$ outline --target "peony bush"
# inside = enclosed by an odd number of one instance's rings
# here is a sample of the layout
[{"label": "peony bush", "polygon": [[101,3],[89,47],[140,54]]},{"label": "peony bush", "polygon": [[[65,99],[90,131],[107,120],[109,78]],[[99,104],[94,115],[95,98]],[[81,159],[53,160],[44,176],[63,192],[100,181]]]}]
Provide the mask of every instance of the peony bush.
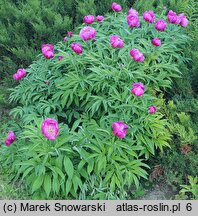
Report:
[{"label": "peony bush", "polygon": [[21,132],[16,133],[15,138],[7,142],[10,146],[3,146],[4,156],[12,154],[4,165],[11,166],[14,180],[21,179],[27,183],[34,198],[48,199],[52,198],[75,199],[115,199],[128,198],[134,185],[138,189],[142,177],[147,179],[147,172],[149,168],[147,161],[149,157],[154,155],[157,149],[163,152],[163,148],[169,146],[170,136],[168,120],[160,112],[161,99],[157,97],[171,87],[173,79],[181,76],[176,63],[186,60],[180,51],[185,48],[188,38],[185,34],[184,25],[185,20],[176,23],[170,22],[169,16],[155,14],[153,11],[146,11],[142,16],[132,7],[126,14],[122,10],[122,6],[114,2],[111,7],[114,12],[105,16],[98,16],[88,15],[84,17],[82,25],[56,45],[44,43],[38,60],[25,69],[27,75],[15,80],[20,84],[12,90],[9,101],[16,101],[19,105],[10,112],[15,118],[20,120]]}]

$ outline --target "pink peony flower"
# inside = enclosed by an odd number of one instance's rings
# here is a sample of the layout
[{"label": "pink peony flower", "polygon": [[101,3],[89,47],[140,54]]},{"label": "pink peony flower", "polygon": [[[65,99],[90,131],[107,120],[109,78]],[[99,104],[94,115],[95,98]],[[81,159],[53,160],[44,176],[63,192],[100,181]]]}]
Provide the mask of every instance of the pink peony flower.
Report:
[{"label": "pink peony flower", "polygon": [[54,56],[54,46],[51,44],[43,44],[41,48],[43,56],[48,59],[55,57]]},{"label": "pink peony flower", "polygon": [[13,79],[17,81],[19,81],[21,79],[17,73],[16,73],[14,74],[13,75]]},{"label": "pink peony flower", "polygon": [[93,15],[88,15],[83,18],[83,22],[87,24],[92,24],[93,23],[95,18],[94,17]]},{"label": "pink peony flower", "polygon": [[121,38],[117,35],[114,35],[110,36],[110,43],[113,48],[122,48],[124,45],[124,41],[120,39]]},{"label": "pink peony flower", "polygon": [[182,13],[178,15],[180,22],[182,18],[186,18],[187,17],[183,14],[185,13]]},{"label": "pink peony flower", "polygon": [[142,53],[137,49],[132,49],[131,51],[130,49],[130,54],[133,59],[137,62],[143,62],[145,58],[143,53]]},{"label": "pink peony flower", "polygon": [[74,34],[72,33],[74,32],[70,31],[67,33],[68,37],[70,37]]},{"label": "pink peony flower", "polygon": [[80,44],[74,42],[71,44],[71,48],[75,53],[79,54],[82,54],[83,50],[82,46]]},{"label": "pink peony flower", "polygon": [[42,52],[53,51],[54,49],[54,45],[50,44],[42,44],[41,48]]},{"label": "pink peony flower", "polygon": [[164,31],[165,30],[167,25],[165,21],[162,19],[158,19],[160,20],[156,21],[155,26],[156,30],[160,31]]},{"label": "pink peony flower", "polygon": [[122,7],[118,4],[114,2],[113,4],[112,2],[112,7],[111,5],[112,10],[116,12],[120,12],[122,9]]},{"label": "pink peony flower", "polygon": [[138,97],[143,95],[144,93],[144,89],[145,89],[143,84],[141,83],[134,83],[132,86],[131,93]]},{"label": "pink peony flower", "polygon": [[26,76],[26,70],[24,69],[18,69],[16,73],[13,75],[13,79],[18,81],[19,80],[20,80],[24,77]]},{"label": "pink peony flower", "polygon": [[152,23],[154,21],[155,17],[155,15],[153,11],[145,11],[143,14],[143,16],[144,20],[150,23]]},{"label": "pink peony flower", "polygon": [[96,30],[94,28],[88,26],[84,27],[82,30],[81,28],[80,34],[79,34],[81,38],[85,41],[92,39],[94,39],[96,35]]},{"label": "pink peony flower", "polygon": [[155,46],[160,46],[161,44],[161,40],[159,38],[155,38],[151,40],[151,43]]},{"label": "pink peony flower", "polygon": [[15,135],[13,131],[9,131],[8,134],[7,139],[5,141],[6,146],[10,146],[16,139]]},{"label": "pink peony flower", "polygon": [[58,61],[61,61],[64,57],[63,56],[59,56],[58,59]]},{"label": "pink peony flower", "polygon": [[178,22],[178,17],[176,13],[177,12],[175,12],[171,10],[170,10],[167,15],[168,21],[173,24],[178,24],[179,20]]},{"label": "pink peony flower", "polygon": [[54,57],[54,52],[52,51],[48,51],[43,54],[47,59],[49,59]]},{"label": "pink peony flower", "polygon": [[104,20],[104,16],[98,15],[96,18],[96,19],[98,22],[102,22]]},{"label": "pink peony flower", "polygon": [[11,141],[6,139],[5,141],[5,145],[8,146],[9,146],[13,143]]},{"label": "pink peony flower", "polygon": [[67,37],[64,37],[63,40],[65,43],[67,41]]},{"label": "pink peony flower", "polygon": [[126,133],[129,127],[127,127],[129,126],[123,123],[125,121],[120,121],[118,122],[114,122],[112,125],[112,127],[114,135],[121,139],[125,137],[126,135]]},{"label": "pink peony flower", "polygon": [[55,119],[50,118],[46,118],[48,119],[45,119],[42,123],[41,129],[42,133],[47,139],[51,140],[55,140],[59,132],[59,128],[58,123]]},{"label": "pink peony flower", "polygon": [[130,10],[129,8],[128,15],[129,15],[132,14],[130,15],[138,16],[139,14],[135,9],[131,8]]},{"label": "pink peony flower", "polygon": [[130,14],[126,17],[129,28],[130,27],[136,27],[136,28],[140,26],[139,16],[138,18],[138,16],[133,14]]},{"label": "pink peony flower", "polygon": [[13,131],[9,131],[8,134],[7,139],[13,141],[17,140],[16,139],[15,135]]},{"label": "pink peony flower", "polygon": [[180,14],[179,17],[180,15],[180,19],[181,19],[179,24],[183,27],[187,27],[188,25],[188,20],[185,15],[184,17],[184,14]]},{"label": "pink peony flower", "polygon": [[156,107],[154,106],[150,106],[148,109],[148,110],[150,114],[154,114],[156,111]]},{"label": "pink peony flower", "polygon": [[17,72],[18,75],[23,78],[25,75],[26,77],[26,73],[25,69],[18,69]]}]

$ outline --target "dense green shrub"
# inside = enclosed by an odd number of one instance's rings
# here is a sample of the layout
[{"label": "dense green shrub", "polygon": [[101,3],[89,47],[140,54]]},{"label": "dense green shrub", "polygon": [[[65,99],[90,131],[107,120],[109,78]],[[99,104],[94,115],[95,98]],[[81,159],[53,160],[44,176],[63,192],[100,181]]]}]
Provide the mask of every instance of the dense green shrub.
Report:
[{"label": "dense green shrub", "polygon": [[[138,11],[143,12],[148,10],[157,9],[157,10],[164,9],[167,13],[170,10],[176,11],[178,13],[186,12],[186,10],[185,10],[189,5],[190,2],[194,2],[194,0],[151,0],[149,1],[144,1],[146,2],[139,1],[135,1],[134,6],[134,8],[138,9]],[[190,14],[190,11],[188,11],[188,14]]]},{"label": "dense green shrub", "polygon": [[[157,161],[156,162],[157,164],[161,164],[164,170],[164,174],[166,177],[166,183],[171,186],[174,191],[178,191],[180,185],[187,184],[188,182],[188,176],[193,175],[191,176],[196,176],[197,174],[198,160],[197,162],[198,144],[197,146],[198,136],[197,132],[198,130],[197,119],[198,115],[197,111],[198,105],[198,101],[194,100],[193,102],[186,101],[186,103],[182,103],[178,102],[174,104],[173,101],[170,101],[167,106],[164,104],[165,109],[164,110],[165,114],[168,118],[171,125],[170,130],[172,134],[172,138],[171,149],[167,149],[162,153],[160,153]],[[192,110],[188,109],[191,105]],[[196,109],[196,113],[192,113],[195,111]]]},{"label": "dense green shrub", "polygon": [[[180,194],[174,198],[179,199],[191,199],[192,195],[192,190],[187,193],[179,192],[181,185],[188,185],[189,181],[188,176],[192,176],[196,177],[198,173],[197,174],[198,160],[197,162],[198,147],[197,142],[198,144],[198,127],[197,123],[198,117],[198,100],[193,98],[184,100],[185,99],[177,98],[173,101],[169,101],[167,105],[164,99],[160,102],[163,109],[162,113],[169,119],[170,127],[169,127],[172,138],[170,142],[171,149],[166,149],[162,152],[157,152],[156,156],[151,158],[148,162],[155,168],[150,171],[151,183],[163,183],[169,186],[171,190],[175,193],[179,193]],[[190,190],[191,186],[191,182],[190,185],[186,187]],[[193,195],[197,194],[194,190]]]},{"label": "dense green shrub", "polygon": [[[164,89],[171,88],[172,78],[181,76],[176,62],[184,62],[185,58],[179,52],[185,45],[188,38],[181,27],[168,24],[165,32],[159,32],[154,28],[154,24],[148,24],[140,18],[141,28],[129,28],[123,13],[115,13],[111,15],[107,15],[102,23],[93,22],[92,26],[97,30],[96,40],[82,41],[78,34],[80,29],[86,25],[84,24],[77,29],[77,33],[64,42],[59,42],[55,47],[55,58],[47,59],[40,55],[38,60],[29,66],[27,70],[27,75],[16,88],[12,89],[10,100],[18,102],[19,106],[12,110],[13,116],[20,120],[20,128],[16,131],[17,139],[9,148],[2,146],[1,164],[7,158],[3,165],[9,167],[15,179],[24,179],[28,185],[35,198],[58,198],[105,199],[126,198],[132,185],[139,186],[140,177],[146,178],[148,167],[146,161],[150,156],[155,154],[156,149],[163,151],[164,147],[169,146],[170,134],[168,130],[169,124],[160,111],[161,100],[157,97]],[[60,133],[55,141],[46,140],[41,133],[41,120],[47,117],[58,119],[60,127]],[[117,139],[112,132],[112,123],[122,120],[129,126],[125,139]],[[132,83],[142,82],[145,86],[145,93],[140,98],[131,94],[130,90]],[[124,47],[120,49],[112,49],[108,38],[116,33],[124,40]],[[135,62],[128,53],[133,48],[138,48],[145,56],[144,62]],[[70,47],[72,42],[77,42],[83,45],[83,55],[78,55],[72,51]],[[160,37],[163,44],[159,47],[154,47],[150,41],[155,37]],[[157,105],[157,112],[152,115],[147,112],[150,105]],[[155,19],[165,18],[162,14]],[[63,56],[62,60],[58,61],[58,56]],[[173,35],[177,40],[172,40]]]}]

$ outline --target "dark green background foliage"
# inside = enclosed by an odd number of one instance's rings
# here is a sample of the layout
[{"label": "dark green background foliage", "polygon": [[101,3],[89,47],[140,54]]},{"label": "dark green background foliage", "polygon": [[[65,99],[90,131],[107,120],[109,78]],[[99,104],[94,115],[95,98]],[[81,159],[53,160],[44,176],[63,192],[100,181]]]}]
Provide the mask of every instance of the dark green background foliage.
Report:
[{"label": "dark green background foliage", "polygon": [[1,76],[12,75],[18,67],[26,67],[35,59],[37,54],[40,49],[42,43],[52,43],[62,39],[63,35],[72,28],[72,19],[70,18],[71,14],[70,13],[72,5],[68,4],[64,4],[63,1],[42,1],[37,0],[29,1],[7,1],[2,0],[0,11],[0,19],[1,25],[0,44],[1,53],[0,62],[0,66],[2,71]]},{"label": "dark green background foliage", "polygon": [[174,104],[172,100],[166,105],[164,106],[164,110],[165,114],[168,118],[171,124],[170,130],[172,134],[171,149],[167,149],[162,153],[159,154],[159,156],[155,162],[157,164],[161,164],[163,168],[167,184],[171,186],[174,191],[178,190],[178,186],[182,184],[188,184],[188,175],[196,176],[197,174],[198,161],[197,160],[198,148],[197,141],[198,143],[197,135],[198,127],[197,122],[198,112],[197,114],[198,106],[198,101],[194,99],[195,100],[186,100],[178,101]]}]

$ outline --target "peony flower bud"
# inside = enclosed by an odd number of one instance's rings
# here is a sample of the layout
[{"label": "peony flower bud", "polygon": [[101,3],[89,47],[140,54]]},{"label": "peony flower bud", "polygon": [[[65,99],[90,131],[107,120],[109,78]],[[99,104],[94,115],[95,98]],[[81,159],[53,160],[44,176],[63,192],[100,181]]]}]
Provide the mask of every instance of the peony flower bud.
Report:
[{"label": "peony flower bud", "polygon": [[141,83],[134,83],[132,86],[131,93],[138,97],[143,95],[144,93],[144,85]]},{"label": "peony flower bud", "polygon": [[110,36],[110,43],[113,48],[122,48],[124,45],[124,41],[120,39],[121,38],[117,35],[114,35]]},{"label": "peony flower bud", "polygon": [[160,46],[161,44],[161,40],[159,38],[156,38],[152,39],[151,43],[155,46]]},{"label": "peony flower bud", "polygon": [[67,41],[67,37],[64,37],[63,40],[65,43]]},{"label": "peony flower bud", "polygon": [[98,22],[102,22],[104,20],[104,16],[98,15],[96,18],[96,19]]},{"label": "peony flower bud", "polygon": [[58,61],[61,61],[64,57],[63,56],[59,56],[58,59]]},{"label": "peony flower bud", "polygon": [[150,106],[148,109],[148,110],[150,114],[154,114],[156,111],[156,107],[154,106]]},{"label": "peony flower bud", "polygon": [[85,41],[92,39],[94,39],[96,35],[96,30],[94,28],[88,26],[84,27],[82,30],[81,28],[80,34],[79,34],[81,38]]},{"label": "peony flower bud", "polygon": [[59,132],[59,128],[58,123],[55,119],[49,118],[46,119],[42,122],[41,129],[43,135],[49,140],[55,140]]},{"label": "peony flower bud", "polygon": [[92,24],[93,23],[95,18],[94,17],[93,15],[88,15],[83,18],[83,22],[87,24]]},{"label": "peony flower bud", "polygon": [[112,7],[111,5],[112,10],[116,12],[120,12],[122,9],[122,7],[118,4],[114,2],[113,4],[112,2]]},{"label": "peony flower bud", "polygon": [[150,23],[152,23],[154,21],[155,17],[155,15],[153,11],[145,11],[143,14],[143,16],[144,20]]},{"label": "peony flower bud", "polygon": [[118,121],[120,122],[114,122],[112,125],[112,127],[114,135],[121,139],[125,137],[126,135],[126,133],[129,127],[127,126],[129,125],[124,124],[123,121]]},{"label": "peony flower bud", "polygon": [[75,53],[79,54],[82,54],[83,50],[82,46],[80,44],[74,42],[71,44],[71,48]]},{"label": "peony flower bud", "polygon": [[18,81],[19,80],[20,80],[24,77],[26,76],[26,70],[24,69],[18,69],[16,73],[13,75],[13,79]]},{"label": "peony flower bud", "polygon": [[6,141],[5,139],[5,144],[6,146],[10,146],[16,139],[15,135],[13,131],[9,131],[8,134]]},{"label": "peony flower bud", "polygon": [[74,32],[70,31],[67,33],[68,37],[70,37],[74,34],[72,33]]},{"label": "peony flower bud", "polygon": [[165,21],[162,19],[158,19],[160,20],[156,21],[155,26],[156,30],[160,31],[164,31],[165,30],[167,25]]}]

